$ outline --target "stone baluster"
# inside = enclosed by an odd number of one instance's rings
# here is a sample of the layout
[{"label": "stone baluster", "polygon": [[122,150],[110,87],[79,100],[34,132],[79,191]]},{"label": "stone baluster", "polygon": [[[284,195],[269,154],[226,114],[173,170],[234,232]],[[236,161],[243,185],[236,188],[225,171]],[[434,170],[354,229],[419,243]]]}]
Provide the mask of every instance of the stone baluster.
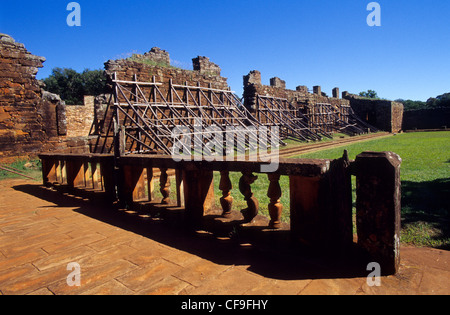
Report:
[{"label": "stone baluster", "polygon": [[281,187],[279,183],[280,178],[280,174],[271,173],[267,175],[270,182],[267,195],[270,199],[270,204],[269,202],[268,208],[271,220],[269,226],[270,228],[275,229],[279,229],[281,226],[281,217],[283,206],[280,201],[281,195],[282,197],[282,192]]},{"label": "stone baluster", "polygon": [[248,208],[242,210],[241,212],[244,217],[245,222],[249,223],[255,218],[258,213],[259,207],[259,201],[255,198],[251,189],[251,185],[256,181],[258,177],[253,175],[251,172],[242,172],[243,175],[240,180],[239,185],[239,189],[245,198],[244,198],[247,203]]},{"label": "stone baluster", "polygon": [[219,186],[219,188],[222,192],[223,196],[219,199],[222,207],[223,211],[222,217],[226,218],[230,217],[232,208],[233,198],[231,195],[232,185],[231,181],[229,177],[229,171],[221,171],[221,178]]},{"label": "stone baluster", "polygon": [[160,178],[160,191],[162,195],[163,199],[162,198],[161,204],[165,204],[166,205],[170,203],[170,180],[167,173],[167,168],[161,168],[160,171],[161,171]]}]

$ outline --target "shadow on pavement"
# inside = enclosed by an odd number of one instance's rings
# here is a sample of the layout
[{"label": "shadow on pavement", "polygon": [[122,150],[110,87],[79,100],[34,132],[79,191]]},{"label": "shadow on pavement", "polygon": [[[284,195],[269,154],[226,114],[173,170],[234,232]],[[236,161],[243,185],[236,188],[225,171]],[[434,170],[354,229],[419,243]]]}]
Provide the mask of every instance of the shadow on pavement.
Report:
[{"label": "shadow on pavement", "polygon": [[[289,226],[285,224],[281,230],[272,230],[267,228],[268,220],[264,217],[258,216],[252,224],[243,225],[242,218],[239,212],[235,211],[230,219],[221,218],[219,211],[205,215],[201,230],[188,227],[183,208],[172,206],[163,206],[159,204],[141,204],[131,210],[123,209],[97,201],[91,201],[87,198],[77,197],[70,193],[58,191],[38,185],[20,185],[12,188],[19,191],[26,193],[55,204],[55,207],[68,208],[76,208],[70,210],[111,225],[143,236],[163,244],[198,256],[218,264],[227,265],[249,265],[248,270],[265,277],[283,280],[320,279],[367,277],[369,271],[366,270],[369,259],[355,247],[350,248],[344,253],[337,254],[330,250],[306,247],[293,241],[290,236]],[[90,200],[96,200],[95,196]]]}]

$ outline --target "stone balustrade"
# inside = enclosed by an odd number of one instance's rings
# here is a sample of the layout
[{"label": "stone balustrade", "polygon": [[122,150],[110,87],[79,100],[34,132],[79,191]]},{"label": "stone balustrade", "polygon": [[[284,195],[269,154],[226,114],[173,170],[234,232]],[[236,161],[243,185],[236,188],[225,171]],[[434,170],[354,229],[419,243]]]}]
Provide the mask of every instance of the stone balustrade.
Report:
[{"label": "stone balustrade", "polygon": [[[355,161],[349,161],[346,154],[338,160],[281,159],[276,173],[261,173],[263,162],[245,161],[174,161],[170,156],[144,155],[132,155],[116,157],[102,154],[72,155],[41,154],[44,186],[61,186],[77,191],[92,191],[109,202],[117,202],[128,207],[141,203],[155,202],[163,204],[174,204],[185,209],[188,223],[196,227],[201,226],[203,216],[215,206],[215,192],[213,182],[214,172],[220,173],[220,204],[225,218],[229,217],[233,209],[232,190],[238,188],[247,204],[247,208],[241,211],[245,222],[250,222],[258,215],[259,203],[252,192],[252,186],[265,181],[268,186],[270,229],[280,228],[282,211],[290,211],[290,227],[292,238],[304,244],[331,249],[345,249],[353,244],[352,195],[351,176],[355,174],[357,183],[356,222],[358,245],[373,257],[382,267],[382,273],[393,274],[398,270],[399,261],[400,203],[400,157],[390,152],[366,152],[359,155]],[[289,176],[289,191],[282,191],[279,180],[283,176]],[[289,194],[291,208],[287,210],[280,201],[282,194]],[[230,172],[237,172],[241,174],[238,187],[233,187]],[[175,180],[176,191],[170,191],[170,179]],[[159,188],[162,199],[155,201],[155,191]],[[159,187],[154,187],[154,178],[159,174]]]}]

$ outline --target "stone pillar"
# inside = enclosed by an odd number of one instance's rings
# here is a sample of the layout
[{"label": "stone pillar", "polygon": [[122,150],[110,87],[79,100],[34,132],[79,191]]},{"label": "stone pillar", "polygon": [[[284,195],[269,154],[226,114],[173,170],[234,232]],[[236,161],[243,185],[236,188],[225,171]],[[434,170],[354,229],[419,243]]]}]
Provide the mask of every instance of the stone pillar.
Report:
[{"label": "stone pillar", "polygon": [[166,168],[160,168],[160,192],[162,196],[161,204],[167,205],[171,203],[170,198],[170,193],[171,193],[170,189],[171,183],[170,179],[168,175],[168,169]]},{"label": "stone pillar", "polygon": [[56,160],[52,158],[46,157],[41,157],[42,165],[42,167],[43,185],[49,187],[55,182],[56,182]]},{"label": "stone pillar", "polygon": [[332,91],[333,98],[340,98],[340,89],[336,87],[336,89],[335,87]]},{"label": "stone pillar", "polygon": [[144,168],[142,166],[128,165],[122,165],[122,175],[123,181],[122,188],[120,193],[121,201],[126,203],[131,206],[133,202],[145,200],[146,196],[145,195],[144,172]]},{"label": "stone pillar", "polygon": [[279,88],[286,89],[286,82],[277,77],[275,77],[270,79],[270,86]]},{"label": "stone pillar", "polygon": [[281,195],[282,197],[282,192],[281,187],[279,182],[280,178],[280,174],[274,173],[269,173],[268,178],[270,183],[267,195],[270,199],[270,204],[269,202],[268,208],[271,220],[269,226],[270,228],[277,229],[281,227],[281,219],[283,206],[280,201]]},{"label": "stone pillar", "polygon": [[248,223],[253,221],[253,219],[257,216],[259,209],[259,202],[254,196],[251,186],[258,178],[257,176],[253,175],[253,172],[243,171],[239,183],[239,189],[242,195],[243,195],[248,207],[240,211],[244,217],[244,222]]},{"label": "stone pillar", "polygon": [[203,170],[196,170],[194,171],[182,170],[184,193],[185,207],[187,218],[190,224],[196,227],[200,226],[204,215],[207,211],[212,209],[214,202],[214,194],[213,171]]},{"label": "stone pillar", "polygon": [[313,93],[319,95],[321,95],[321,86],[314,86],[313,89]]},{"label": "stone pillar", "polygon": [[99,161],[100,167],[100,171],[101,177],[103,184],[103,188],[105,195],[105,200],[113,202],[117,199],[116,186],[117,182],[116,175],[114,158],[112,157],[102,158],[100,162]]},{"label": "stone pillar", "polygon": [[91,163],[92,179],[91,178],[92,184],[93,191],[94,190],[103,190],[102,180],[101,175],[101,171],[98,165],[97,161]]},{"label": "stone pillar", "polygon": [[206,57],[202,56],[198,56],[198,57],[193,59],[193,70],[195,71],[199,71],[200,73],[201,74],[215,76],[220,76],[221,74],[221,68],[216,64],[210,61],[210,59]]},{"label": "stone pillar", "polygon": [[256,84],[260,85],[262,84],[261,77],[261,72],[257,70],[252,70],[254,71],[249,72],[249,74],[245,76],[244,77],[244,87],[250,84]]},{"label": "stone pillar", "polygon": [[369,253],[374,261],[380,264],[382,275],[388,275],[395,274],[398,270],[400,260],[399,251],[399,244],[401,221],[401,191],[400,168],[402,160],[397,154],[390,152],[364,152],[356,157],[355,163],[356,167],[357,187],[357,215],[356,213],[357,224],[358,244]]},{"label": "stone pillar", "polygon": [[321,175],[312,177],[293,175],[289,176],[290,180],[290,202],[291,224],[291,232],[295,240],[307,245],[319,247],[329,252],[344,253],[353,244],[352,225],[352,205],[351,178],[349,170],[349,161],[346,153],[343,158],[331,161],[329,165],[328,170]]},{"label": "stone pillar", "polygon": [[258,70],[253,70],[247,75],[243,77],[244,85],[244,106],[259,120],[258,111],[258,104],[257,100],[258,90],[262,85],[261,80],[261,74]]},{"label": "stone pillar", "polygon": [[231,195],[231,191],[233,187],[229,176],[229,171],[225,170],[226,171],[221,171],[221,176],[219,188],[222,192],[222,198],[220,198],[220,201],[223,211],[222,217],[229,218],[231,215],[232,210],[233,198]]},{"label": "stone pillar", "polygon": [[290,209],[291,232],[295,240],[307,245],[317,245],[318,241],[318,237],[321,237],[320,207],[319,203],[320,183],[321,177],[307,177],[291,175],[290,178]]},{"label": "stone pillar", "polygon": [[82,186],[84,186],[85,183],[84,178],[84,164],[82,160],[80,159],[68,159],[66,162],[67,180],[69,188],[74,188]]},{"label": "stone pillar", "polygon": [[308,87],[306,86],[297,86],[296,89],[297,92],[300,92],[306,94],[308,93]]},{"label": "stone pillar", "polygon": [[343,91],[345,92],[342,92],[342,98],[347,99],[349,99],[351,94],[347,91]]}]

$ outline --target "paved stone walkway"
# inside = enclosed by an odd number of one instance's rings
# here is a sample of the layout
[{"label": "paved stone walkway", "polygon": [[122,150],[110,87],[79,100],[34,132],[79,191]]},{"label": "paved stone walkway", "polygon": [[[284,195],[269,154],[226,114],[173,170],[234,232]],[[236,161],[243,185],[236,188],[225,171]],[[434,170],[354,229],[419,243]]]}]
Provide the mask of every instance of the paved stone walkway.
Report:
[{"label": "paved stone walkway", "polygon": [[[232,230],[231,237],[228,223],[213,216],[209,220],[216,223],[213,231],[188,232],[179,219],[181,209],[171,208],[151,213],[112,210],[69,195],[63,195],[42,187],[34,182],[19,180],[0,180],[0,293],[6,295],[47,295],[83,294],[124,295],[138,294],[181,295],[267,295],[350,294],[450,294],[450,251],[405,247],[401,249],[402,262],[400,271],[396,276],[382,277],[380,287],[368,287],[366,279],[369,272],[355,262],[355,266],[304,254],[295,254],[290,250],[287,231],[274,232],[257,225]],[[81,268],[81,285],[72,287],[67,284],[67,278],[72,271],[67,269],[68,263],[76,262]]]}]

